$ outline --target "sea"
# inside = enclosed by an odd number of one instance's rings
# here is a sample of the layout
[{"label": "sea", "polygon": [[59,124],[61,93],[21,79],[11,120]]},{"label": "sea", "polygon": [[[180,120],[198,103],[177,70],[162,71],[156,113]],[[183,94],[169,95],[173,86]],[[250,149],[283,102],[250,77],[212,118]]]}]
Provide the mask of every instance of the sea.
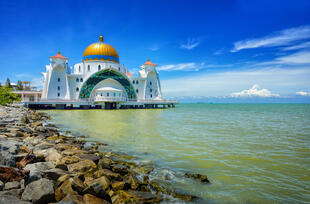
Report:
[{"label": "sea", "polygon": [[[151,176],[155,179],[161,179],[172,184],[177,190],[189,193],[200,197],[199,203],[310,203],[310,104],[192,104],[180,103],[175,108],[163,109],[96,110],[52,110],[44,111],[51,115],[52,122],[56,124],[64,131],[69,130],[74,134],[87,135],[89,141],[98,141],[109,144],[107,147],[116,152],[137,156],[140,162],[152,162],[156,167]],[[185,172],[207,175],[211,183],[206,185],[184,177]]]}]

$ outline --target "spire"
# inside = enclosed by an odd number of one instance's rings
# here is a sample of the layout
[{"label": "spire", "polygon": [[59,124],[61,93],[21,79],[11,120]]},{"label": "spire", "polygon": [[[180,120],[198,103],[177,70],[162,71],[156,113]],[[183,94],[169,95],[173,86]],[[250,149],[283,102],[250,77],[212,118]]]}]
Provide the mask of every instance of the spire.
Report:
[{"label": "spire", "polygon": [[102,35],[99,37],[99,42],[103,42],[104,39]]}]

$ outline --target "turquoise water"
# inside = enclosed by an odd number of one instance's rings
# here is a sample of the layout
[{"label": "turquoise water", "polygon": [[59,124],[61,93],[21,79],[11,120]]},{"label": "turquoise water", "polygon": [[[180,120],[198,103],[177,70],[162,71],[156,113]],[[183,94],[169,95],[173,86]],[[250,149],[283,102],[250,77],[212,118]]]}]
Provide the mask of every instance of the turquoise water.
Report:
[{"label": "turquoise water", "polygon": [[[109,144],[113,150],[124,152],[139,156],[142,160],[154,162],[158,167],[152,176],[164,179],[169,177],[171,182],[178,188],[196,195],[212,203],[310,203],[310,104],[180,104],[176,108],[168,109],[126,110],[51,110],[46,112],[51,113],[53,121],[64,129],[72,130],[80,134],[89,135],[91,140],[98,140]],[[182,176],[184,172],[193,172],[207,175],[211,181],[211,185],[203,185]]]}]

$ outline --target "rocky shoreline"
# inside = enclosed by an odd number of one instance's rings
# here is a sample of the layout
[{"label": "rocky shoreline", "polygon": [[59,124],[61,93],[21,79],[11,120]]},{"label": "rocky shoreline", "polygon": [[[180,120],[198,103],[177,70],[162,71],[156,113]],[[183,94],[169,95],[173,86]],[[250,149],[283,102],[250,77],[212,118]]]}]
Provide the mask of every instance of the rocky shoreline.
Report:
[{"label": "rocky shoreline", "polygon": [[[132,156],[106,151],[106,144],[86,141],[84,137],[78,137],[62,134],[56,126],[49,123],[49,116],[44,113],[17,106],[0,106],[0,204],[5,203],[23,204],[30,203],[88,204],[93,203],[149,203],[172,202],[188,202],[200,200],[195,196],[178,192],[170,184],[150,179],[148,175],[152,172],[154,167],[150,164],[137,164]],[[205,183],[210,183],[206,176],[187,173],[185,177],[192,178]]]}]

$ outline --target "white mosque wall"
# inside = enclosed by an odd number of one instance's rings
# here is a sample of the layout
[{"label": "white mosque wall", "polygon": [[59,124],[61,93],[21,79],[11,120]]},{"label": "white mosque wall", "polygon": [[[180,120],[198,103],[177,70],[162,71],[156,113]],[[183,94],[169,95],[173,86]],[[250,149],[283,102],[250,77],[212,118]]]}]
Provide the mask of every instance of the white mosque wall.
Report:
[{"label": "white mosque wall", "polygon": [[48,73],[50,73],[48,86],[47,87],[47,99],[69,99],[70,95],[68,87],[68,84],[66,71],[63,66],[59,65],[56,65],[58,66],[52,68],[52,70]]}]

